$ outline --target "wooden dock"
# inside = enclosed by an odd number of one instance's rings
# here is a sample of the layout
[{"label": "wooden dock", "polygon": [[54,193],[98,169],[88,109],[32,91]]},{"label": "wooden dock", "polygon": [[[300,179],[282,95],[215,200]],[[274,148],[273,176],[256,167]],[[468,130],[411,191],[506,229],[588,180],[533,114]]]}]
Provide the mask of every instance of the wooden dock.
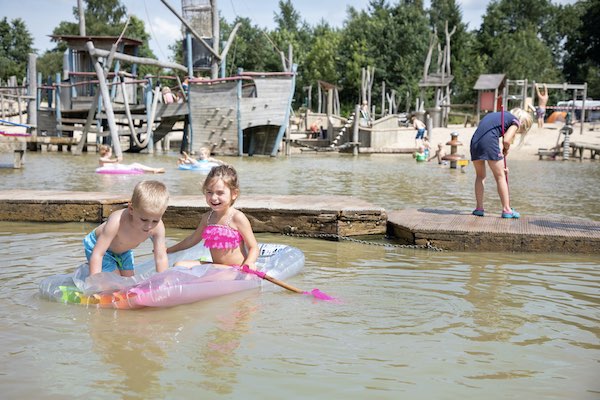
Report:
[{"label": "wooden dock", "polygon": [[[382,235],[386,233],[387,214],[383,208],[376,207],[365,201],[343,196],[243,196],[236,203],[236,207],[247,215],[255,232],[288,233],[313,235],[322,234],[345,236]],[[114,211],[127,205],[130,196],[123,194],[110,194],[97,192],[46,191],[26,190],[0,190],[0,221],[58,222],[91,222],[100,223]],[[167,227],[190,229],[194,229],[200,221],[201,214],[209,210],[203,196],[172,196],[163,219]]]},{"label": "wooden dock", "polygon": [[[243,196],[236,203],[236,207],[247,215],[256,233],[287,233],[317,237],[322,234],[327,238],[376,235],[381,236],[385,234],[403,244],[418,245],[429,245],[446,250],[469,251],[568,253],[600,253],[600,222],[577,218],[553,218],[526,216],[516,220],[500,218],[497,214],[483,217],[474,217],[467,211],[459,211],[435,209],[411,209],[389,212],[359,199],[345,196],[279,196],[261,195],[257,196]],[[129,199],[128,194],[110,194],[97,192],[45,191],[29,190],[0,190],[0,221],[63,222],[87,222],[100,223],[115,210],[125,207]],[[195,229],[201,215],[208,210],[203,196],[172,196],[163,219],[167,228]]]},{"label": "wooden dock", "polygon": [[388,212],[388,234],[393,236],[406,243],[421,245],[427,244],[448,250],[469,251],[491,251],[561,253],[600,253],[600,222],[577,218],[553,218],[530,216],[524,216],[519,219],[503,219],[498,215],[478,217],[472,215],[467,211],[462,212],[458,211],[434,209],[409,209],[401,211]]}]

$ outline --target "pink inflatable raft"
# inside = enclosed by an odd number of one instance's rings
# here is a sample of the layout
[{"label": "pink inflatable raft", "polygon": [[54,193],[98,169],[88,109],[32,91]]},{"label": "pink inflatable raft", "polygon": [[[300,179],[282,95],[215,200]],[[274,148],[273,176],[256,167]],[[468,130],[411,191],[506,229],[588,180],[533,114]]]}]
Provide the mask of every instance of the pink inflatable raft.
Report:
[{"label": "pink inflatable raft", "polygon": [[[73,273],[56,275],[45,278],[39,285],[41,297],[58,302],[80,304],[102,308],[132,309],[146,307],[168,307],[195,302],[240,291],[274,285],[254,275],[242,272],[235,268],[219,268],[209,264],[203,264],[189,269],[176,267],[156,274],[153,259],[136,266],[136,275],[130,278],[122,277],[114,273],[101,273],[90,277],[88,265],[83,263]],[[304,254],[298,249],[292,246],[277,244],[260,244],[260,255],[257,261],[257,269],[276,279],[286,279],[298,273],[304,267]],[[210,253],[201,243],[193,248],[169,255],[169,264],[172,265],[179,260],[200,259],[210,261]]]}]

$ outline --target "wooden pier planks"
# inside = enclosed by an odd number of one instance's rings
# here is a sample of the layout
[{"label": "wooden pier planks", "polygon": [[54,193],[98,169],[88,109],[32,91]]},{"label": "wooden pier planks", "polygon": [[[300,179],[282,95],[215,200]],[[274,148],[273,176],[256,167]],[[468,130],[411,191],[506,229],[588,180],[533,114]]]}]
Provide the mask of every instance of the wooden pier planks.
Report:
[{"label": "wooden pier planks", "polygon": [[[472,216],[470,212],[438,209],[411,209],[388,212],[365,201],[347,196],[279,196],[258,195],[241,197],[235,205],[248,216],[255,232],[284,233],[315,235],[323,234],[345,236],[382,235],[387,231],[388,235],[404,243],[422,245],[429,244],[447,250],[470,251],[568,253],[600,253],[600,222],[577,218],[556,218],[525,216],[517,220],[503,219],[498,215],[489,215],[483,218]],[[20,190],[0,190],[0,221],[65,222],[90,222],[99,223],[115,210],[126,206],[129,199],[128,195],[91,192]],[[191,229],[196,227],[200,219],[200,215],[208,210],[203,196],[172,196],[167,210],[163,218],[167,227]]]},{"label": "wooden pier planks", "polygon": [[[251,222],[255,232],[292,233],[309,235],[324,233],[345,236],[353,236],[377,234],[382,235],[386,232],[387,215],[385,210],[358,199],[342,196],[268,196],[244,196],[236,202],[236,207],[244,212]],[[55,222],[92,222],[99,223],[113,211],[126,206],[129,196],[122,194],[109,194],[96,192],[46,191],[28,190],[0,190],[0,220],[8,221]],[[167,210],[163,219],[167,227],[194,229],[199,222],[201,214],[209,210],[203,196],[172,196]]]},{"label": "wooden pier planks", "polygon": [[578,218],[553,218],[530,216],[524,216],[519,219],[503,219],[498,215],[491,215],[484,217],[476,217],[467,212],[424,208],[389,212],[388,217],[388,233],[407,243],[423,245],[429,243],[434,246],[449,250],[472,251],[548,252],[571,253],[600,253],[600,223]]}]

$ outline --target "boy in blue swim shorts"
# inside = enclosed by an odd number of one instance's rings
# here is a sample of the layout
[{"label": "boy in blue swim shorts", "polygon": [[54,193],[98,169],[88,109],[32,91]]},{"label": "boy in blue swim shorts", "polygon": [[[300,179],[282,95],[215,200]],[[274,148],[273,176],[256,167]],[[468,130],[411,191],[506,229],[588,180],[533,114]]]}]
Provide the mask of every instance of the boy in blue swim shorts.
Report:
[{"label": "boy in blue swim shorts", "polygon": [[137,247],[148,238],[152,239],[156,271],[161,272],[168,268],[168,260],[166,250],[165,229],[162,217],[168,205],[169,196],[166,186],[161,182],[149,180],[138,183],[135,188],[127,208],[113,212],[104,223],[97,227],[85,237],[83,241],[86,257],[88,261],[91,275],[103,272],[112,272],[128,277],[134,275],[134,260],[133,249]]}]

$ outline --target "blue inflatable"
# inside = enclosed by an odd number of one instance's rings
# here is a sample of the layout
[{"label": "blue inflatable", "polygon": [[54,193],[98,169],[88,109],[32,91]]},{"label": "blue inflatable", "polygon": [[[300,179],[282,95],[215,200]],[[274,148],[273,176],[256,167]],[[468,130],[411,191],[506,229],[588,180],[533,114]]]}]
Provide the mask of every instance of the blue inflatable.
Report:
[{"label": "blue inflatable", "polygon": [[214,167],[219,165],[218,163],[204,160],[199,160],[191,164],[180,164],[177,168],[181,170],[185,170],[198,171],[208,173]]}]

